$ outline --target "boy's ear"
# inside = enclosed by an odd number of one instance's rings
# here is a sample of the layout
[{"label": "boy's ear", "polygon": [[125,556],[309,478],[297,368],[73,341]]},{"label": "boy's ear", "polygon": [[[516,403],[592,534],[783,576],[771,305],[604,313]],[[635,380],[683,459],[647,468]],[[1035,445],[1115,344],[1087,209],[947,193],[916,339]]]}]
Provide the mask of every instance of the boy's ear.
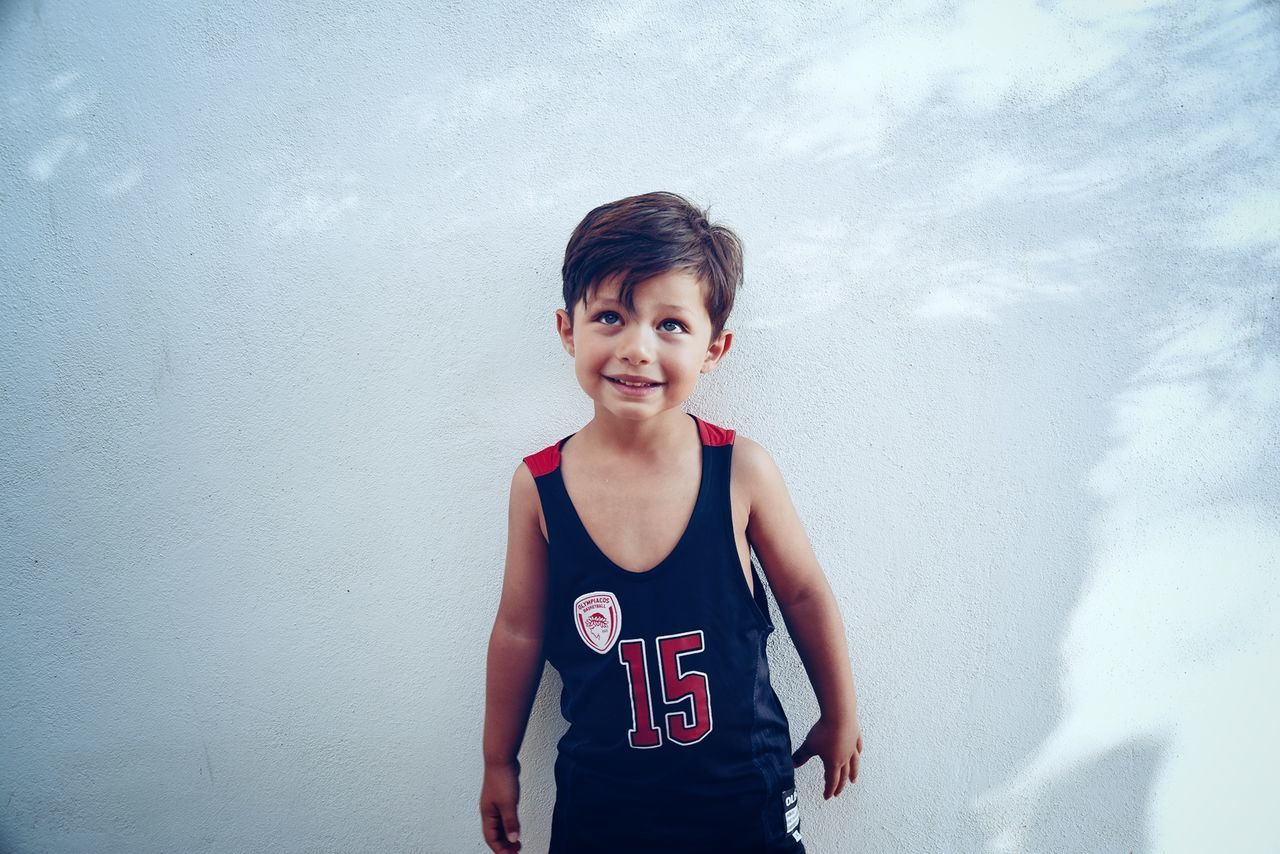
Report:
[{"label": "boy's ear", "polygon": [[700,369],[700,373],[709,373],[714,369],[731,347],[733,336],[731,331],[723,330],[718,337],[711,342],[708,348],[707,354]]},{"label": "boy's ear", "polygon": [[561,340],[562,346],[571,357],[574,356],[574,349],[572,325],[572,317],[563,309],[556,309],[556,320],[557,332]]}]

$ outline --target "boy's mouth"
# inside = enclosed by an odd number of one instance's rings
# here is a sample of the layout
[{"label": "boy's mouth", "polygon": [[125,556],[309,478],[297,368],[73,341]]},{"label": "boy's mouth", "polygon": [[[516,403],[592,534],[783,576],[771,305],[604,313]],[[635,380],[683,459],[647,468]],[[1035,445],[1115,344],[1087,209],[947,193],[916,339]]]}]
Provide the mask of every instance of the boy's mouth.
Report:
[{"label": "boy's mouth", "polygon": [[613,377],[605,375],[607,379],[616,384],[632,388],[643,388],[654,387],[663,384],[658,382],[633,380]]}]

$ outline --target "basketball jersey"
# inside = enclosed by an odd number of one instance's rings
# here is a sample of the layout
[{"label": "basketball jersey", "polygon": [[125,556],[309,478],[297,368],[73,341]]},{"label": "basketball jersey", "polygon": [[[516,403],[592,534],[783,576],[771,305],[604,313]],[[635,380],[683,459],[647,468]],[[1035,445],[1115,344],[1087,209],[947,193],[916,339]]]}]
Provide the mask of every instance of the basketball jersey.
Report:
[{"label": "basketball jersey", "polygon": [[555,772],[557,787],[551,851],[735,851],[784,844],[801,851],[788,722],[769,678],[765,642],[774,628],[760,579],[753,566],[754,595],[748,588],[734,538],[729,481],[734,433],[692,416],[701,441],[701,480],[694,508],[680,541],[662,561],[646,572],[630,572],[614,564],[593,542],[570,499],[561,474],[560,451],[574,434],[524,459],[535,478],[548,534],[548,584],[544,634],[545,656],[562,678],[561,711],[569,726],[559,743]]}]

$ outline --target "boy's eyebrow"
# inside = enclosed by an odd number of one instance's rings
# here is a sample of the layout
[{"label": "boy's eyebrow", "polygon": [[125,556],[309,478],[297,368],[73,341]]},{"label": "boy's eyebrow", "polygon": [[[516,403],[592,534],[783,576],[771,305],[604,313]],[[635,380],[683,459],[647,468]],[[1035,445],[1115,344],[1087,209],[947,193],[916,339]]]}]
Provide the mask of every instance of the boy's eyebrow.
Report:
[{"label": "boy's eyebrow", "polygon": [[[604,304],[621,305],[620,301],[612,297],[598,297],[591,301],[594,304]],[[679,311],[687,311],[689,307],[682,305],[664,303],[657,306],[660,309]]]}]

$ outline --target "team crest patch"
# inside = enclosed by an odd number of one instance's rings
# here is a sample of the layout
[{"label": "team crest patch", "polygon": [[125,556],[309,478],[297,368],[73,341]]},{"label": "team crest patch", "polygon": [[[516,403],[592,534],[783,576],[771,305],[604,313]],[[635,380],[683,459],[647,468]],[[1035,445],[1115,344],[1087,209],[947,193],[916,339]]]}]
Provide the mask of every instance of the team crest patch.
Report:
[{"label": "team crest patch", "polygon": [[612,592],[597,591],[579,596],[574,602],[574,620],[581,638],[589,647],[598,653],[605,654],[613,647],[619,635],[621,626],[621,613],[619,603]]}]

